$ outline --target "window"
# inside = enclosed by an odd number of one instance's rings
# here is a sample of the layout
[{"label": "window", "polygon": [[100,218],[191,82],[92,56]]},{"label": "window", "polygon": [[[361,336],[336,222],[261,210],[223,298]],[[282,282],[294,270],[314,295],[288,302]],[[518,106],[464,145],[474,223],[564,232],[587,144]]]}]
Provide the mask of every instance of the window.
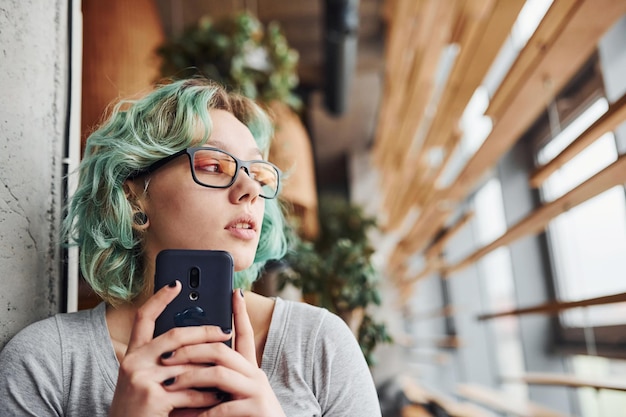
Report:
[{"label": "window", "polygon": [[[622,410],[626,409],[626,397],[623,392],[608,390],[596,390],[591,388],[577,389],[581,411],[581,415],[588,417],[596,417],[609,416],[616,410]],[[614,360],[598,357],[576,355],[571,358],[571,366],[575,374],[579,375],[583,375],[596,380],[621,380],[626,373],[626,361],[622,360]]]},{"label": "window", "polygon": [[[508,247],[502,247],[488,254],[479,260],[477,265],[485,290],[486,297],[485,308],[491,311],[506,311],[516,307],[514,282],[512,272],[510,255]],[[506,231],[506,223],[502,198],[501,186],[499,180],[492,178],[484,184],[474,197],[474,206],[476,215],[475,232],[477,243],[483,245],[490,243]],[[515,376],[524,373],[525,366],[519,330],[519,319],[515,316],[508,316],[488,321],[495,346],[499,376]],[[503,383],[502,388],[515,398],[522,400],[526,399],[528,395],[526,386],[521,384],[511,384]]]},{"label": "window", "polygon": [[[619,293],[626,289],[622,279],[623,273],[626,268],[626,227],[626,204],[623,187],[615,187],[557,217],[550,225],[548,234],[552,250],[559,300],[573,301]],[[607,133],[552,175],[542,186],[542,196],[547,201],[551,201],[563,195],[616,160],[618,156],[614,134]],[[538,160],[549,160],[553,158],[608,109],[608,102],[603,98],[595,102],[540,151]],[[563,324],[569,327],[599,326],[624,323],[626,305],[608,305],[567,311],[562,314]]]},{"label": "window", "polygon": [[[558,301],[576,301],[626,292],[626,284],[623,279],[623,272],[626,267],[626,198],[623,186],[616,186],[568,210],[551,221],[546,234],[549,248],[555,294]],[[536,154],[537,165],[542,165],[552,160],[609,109],[608,102],[604,96],[597,64],[593,59],[589,66],[573,84],[556,99],[543,122],[545,135],[549,139],[541,141]],[[566,310],[559,314],[560,337],[559,344],[565,350],[586,354],[624,357],[623,349],[618,348],[626,339],[626,302]],[[550,202],[566,194],[616,161],[619,155],[615,135],[609,132],[598,139],[572,159],[563,165],[542,184],[540,194],[543,202]]]}]

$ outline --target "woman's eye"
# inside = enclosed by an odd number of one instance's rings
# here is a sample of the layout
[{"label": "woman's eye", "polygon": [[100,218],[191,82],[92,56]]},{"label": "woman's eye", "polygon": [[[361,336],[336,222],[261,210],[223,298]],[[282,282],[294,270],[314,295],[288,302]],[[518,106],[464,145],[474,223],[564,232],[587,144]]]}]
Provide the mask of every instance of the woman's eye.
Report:
[{"label": "woman's eye", "polygon": [[214,160],[212,161],[202,161],[202,163],[196,164],[195,170],[200,171],[212,173],[219,173],[223,172],[222,166],[221,165],[219,161]]},{"label": "woman's eye", "polygon": [[197,172],[208,173],[219,173],[221,172],[219,164],[202,164],[204,165],[196,166],[196,168],[195,168]]}]

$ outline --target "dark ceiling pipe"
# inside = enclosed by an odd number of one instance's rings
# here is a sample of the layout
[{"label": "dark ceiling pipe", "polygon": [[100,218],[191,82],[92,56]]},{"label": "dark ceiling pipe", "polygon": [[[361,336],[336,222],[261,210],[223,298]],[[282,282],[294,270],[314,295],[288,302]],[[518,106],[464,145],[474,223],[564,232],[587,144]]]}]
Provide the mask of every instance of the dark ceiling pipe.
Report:
[{"label": "dark ceiling pipe", "polygon": [[324,89],[324,103],[327,110],[332,114],[338,116],[344,113],[347,108],[349,89],[354,73],[356,65],[359,18],[358,9],[360,0],[325,0],[324,23],[325,80]]}]

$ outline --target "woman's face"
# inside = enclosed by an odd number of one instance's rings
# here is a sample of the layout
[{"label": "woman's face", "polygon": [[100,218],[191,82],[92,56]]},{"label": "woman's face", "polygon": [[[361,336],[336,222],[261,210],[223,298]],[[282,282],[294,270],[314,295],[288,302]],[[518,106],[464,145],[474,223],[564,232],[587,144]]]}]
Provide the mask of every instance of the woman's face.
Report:
[{"label": "woman's face", "polygon": [[[265,199],[259,196],[260,187],[241,169],[233,186],[225,189],[207,188],[194,182],[190,169],[189,157],[183,155],[160,168],[151,175],[147,191],[142,200],[142,207],[148,217],[148,227],[145,234],[144,247],[145,254],[152,265],[158,253],[164,249],[199,249],[222,250],[230,252],[233,257],[236,272],[247,268],[253,263],[259,240],[265,205]],[[213,124],[212,134],[206,145],[222,149],[243,160],[262,159],[262,155],[249,129],[226,110],[211,110],[210,114]]]}]

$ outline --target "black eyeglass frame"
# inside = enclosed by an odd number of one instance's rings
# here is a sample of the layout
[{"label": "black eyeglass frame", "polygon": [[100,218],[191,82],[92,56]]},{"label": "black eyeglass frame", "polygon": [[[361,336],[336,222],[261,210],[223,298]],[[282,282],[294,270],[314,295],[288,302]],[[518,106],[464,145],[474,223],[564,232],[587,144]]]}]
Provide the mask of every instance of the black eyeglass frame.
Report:
[{"label": "black eyeglass frame", "polygon": [[[250,173],[251,164],[256,163],[262,163],[271,166],[277,172],[277,181],[275,194],[271,197],[259,194],[262,198],[269,199],[273,199],[278,195],[280,188],[280,182],[282,174],[281,170],[276,166],[270,162],[263,160],[251,160],[245,161],[240,159],[228,152],[218,148],[212,147],[190,147],[158,160],[145,168],[133,172],[126,178],[132,179],[152,173],[177,158],[183,155],[187,155],[193,180],[199,185],[209,188],[215,188],[222,189],[231,187],[235,182],[241,169],[244,168],[249,177]],[[200,182],[196,176],[195,169],[193,162],[195,153],[204,150],[217,151],[225,154],[229,156],[235,161],[236,165],[235,173],[230,182],[226,185],[220,186],[210,185]]]}]

